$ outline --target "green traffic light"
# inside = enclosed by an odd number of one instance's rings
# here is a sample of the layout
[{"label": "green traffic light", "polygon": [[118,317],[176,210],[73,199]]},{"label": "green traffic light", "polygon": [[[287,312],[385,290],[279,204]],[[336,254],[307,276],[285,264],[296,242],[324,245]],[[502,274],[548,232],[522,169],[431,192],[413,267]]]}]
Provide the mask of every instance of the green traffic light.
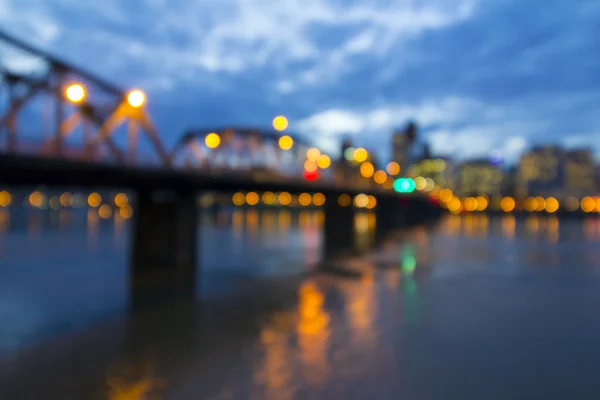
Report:
[{"label": "green traffic light", "polygon": [[395,191],[399,193],[410,193],[414,191],[416,186],[415,181],[411,178],[400,178],[396,179],[393,186]]}]

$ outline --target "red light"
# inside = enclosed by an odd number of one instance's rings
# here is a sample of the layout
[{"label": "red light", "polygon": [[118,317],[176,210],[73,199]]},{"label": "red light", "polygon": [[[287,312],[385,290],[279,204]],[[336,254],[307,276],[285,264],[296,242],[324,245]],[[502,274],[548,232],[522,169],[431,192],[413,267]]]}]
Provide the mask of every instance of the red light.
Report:
[{"label": "red light", "polygon": [[309,181],[313,181],[319,178],[319,174],[318,170],[310,172],[306,170],[304,170],[304,178]]},{"label": "red light", "polygon": [[435,206],[439,206],[440,204],[439,198],[433,196],[429,198],[429,202],[430,204]]}]

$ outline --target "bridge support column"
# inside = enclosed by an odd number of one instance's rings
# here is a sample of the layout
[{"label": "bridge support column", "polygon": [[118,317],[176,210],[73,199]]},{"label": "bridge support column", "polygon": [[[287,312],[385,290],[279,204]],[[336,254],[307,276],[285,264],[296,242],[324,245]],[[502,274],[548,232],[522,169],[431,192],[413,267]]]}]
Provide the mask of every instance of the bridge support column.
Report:
[{"label": "bridge support column", "polygon": [[378,199],[376,211],[376,226],[375,239],[377,244],[378,244],[385,240],[393,230],[400,228],[405,225],[406,211],[401,203],[401,199],[396,197],[382,197]]},{"label": "bridge support column", "polygon": [[157,192],[145,191],[139,193],[134,217],[132,249],[130,272],[130,298],[134,307],[140,306],[169,298],[194,296],[196,287],[198,240],[198,210],[194,193]]},{"label": "bridge support column", "polygon": [[326,261],[354,254],[356,249],[356,236],[354,220],[355,218],[355,210],[353,206],[349,205],[345,207],[339,205],[336,200],[332,199],[327,201],[324,208],[325,218],[323,232],[323,260]]}]

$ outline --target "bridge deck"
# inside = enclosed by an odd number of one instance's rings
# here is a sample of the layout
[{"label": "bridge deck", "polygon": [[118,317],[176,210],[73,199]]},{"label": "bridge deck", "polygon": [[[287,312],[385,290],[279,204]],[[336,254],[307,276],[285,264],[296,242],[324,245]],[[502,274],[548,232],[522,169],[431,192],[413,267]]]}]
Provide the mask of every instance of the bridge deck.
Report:
[{"label": "bridge deck", "polygon": [[361,188],[357,186],[327,181],[309,182],[301,178],[250,171],[189,171],[180,169],[157,167],[130,167],[62,158],[55,158],[35,156],[0,154],[0,184],[21,186],[64,186],[98,188],[102,187],[113,188],[126,188],[138,190],[174,190],[179,191],[202,190],[211,190],[227,192],[240,190],[255,191],[319,192],[332,195],[346,193],[350,195],[369,193],[389,197],[400,197],[398,193],[380,188]]}]

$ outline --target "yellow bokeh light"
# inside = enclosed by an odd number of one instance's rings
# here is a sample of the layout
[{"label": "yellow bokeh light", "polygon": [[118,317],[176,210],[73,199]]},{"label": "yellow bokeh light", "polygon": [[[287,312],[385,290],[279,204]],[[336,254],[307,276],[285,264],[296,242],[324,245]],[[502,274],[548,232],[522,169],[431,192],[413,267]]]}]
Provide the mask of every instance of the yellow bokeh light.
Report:
[{"label": "yellow bokeh light", "polygon": [[292,197],[290,193],[286,192],[282,192],[278,194],[278,200],[279,204],[286,206],[290,204],[292,200]]},{"label": "yellow bokeh light", "polygon": [[374,173],[373,178],[375,182],[379,184],[383,184],[387,179],[387,175],[384,171],[380,170],[378,170],[378,171]]},{"label": "yellow bokeh light", "polygon": [[119,209],[119,214],[121,217],[126,219],[132,217],[133,213],[133,210],[131,206],[127,204]]},{"label": "yellow bokeh light", "polygon": [[477,202],[477,211],[485,211],[487,208],[489,204],[489,200],[484,196],[479,196],[476,198]]},{"label": "yellow bokeh light", "polygon": [[310,194],[306,193],[302,193],[298,196],[298,200],[299,204],[303,206],[307,206],[311,204],[312,198]]},{"label": "yellow bokeh light", "polygon": [[245,203],[246,197],[243,193],[239,192],[236,192],[232,197],[232,201],[234,205],[239,206],[243,205]]},{"label": "yellow bokeh light", "polygon": [[95,207],[93,208],[99,207],[102,201],[102,200],[101,196],[97,193],[93,193],[88,196],[88,203],[90,207]]},{"label": "yellow bokeh light", "polygon": [[128,94],[127,99],[127,103],[128,101],[129,105],[135,108],[137,108],[141,107],[145,103],[146,97],[144,93],[140,90],[136,89],[137,90],[133,90]]},{"label": "yellow bokeh light", "polygon": [[442,189],[439,194],[440,200],[445,203],[449,202],[453,197],[454,196],[453,192],[449,189],[445,188],[447,189]]},{"label": "yellow bokeh light", "polygon": [[593,198],[589,197],[584,197],[581,201],[580,206],[583,212],[589,213],[595,210],[596,206],[595,200]]},{"label": "yellow bokeh light", "polygon": [[368,152],[363,148],[358,148],[354,150],[354,152],[353,157],[355,161],[361,163],[367,160],[368,156]]},{"label": "yellow bokeh light", "polygon": [[524,207],[526,211],[531,212],[535,211],[538,207],[537,201],[536,198],[534,198],[530,197],[525,200]]},{"label": "yellow bokeh light", "polygon": [[545,200],[545,210],[549,213],[553,213],[559,210],[560,205],[557,199],[553,197],[550,197]]},{"label": "yellow bokeh light", "polygon": [[359,194],[354,197],[354,205],[359,208],[363,208],[367,206],[369,202],[368,196],[365,194]]},{"label": "yellow bokeh light", "polygon": [[449,211],[456,214],[460,213],[462,210],[462,204],[459,198],[455,196],[453,196],[447,203],[447,207]]},{"label": "yellow bokeh light", "polygon": [[113,212],[112,208],[108,204],[104,204],[99,207],[98,212],[99,216],[104,219],[107,219],[111,217]]},{"label": "yellow bokeh light", "polygon": [[272,124],[273,128],[278,131],[284,131],[288,126],[288,121],[286,117],[284,116],[277,116],[273,119]]},{"label": "yellow bokeh light", "polygon": [[341,194],[338,198],[338,204],[341,206],[346,207],[350,205],[351,201],[351,199],[349,195],[347,194]]},{"label": "yellow bokeh light", "polygon": [[275,203],[276,198],[274,193],[267,191],[262,194],[262,202],[267,205],[271,205]]},{"label": "yellow bokeh light", "polygon": [[417,176],[419,177],[414,178],[415,185],[415,189],[421,191],[425,189],[427,185],[427,183],[426,179],[421,176]]},{"label": "yellow bokeh light", "polygon": [[536,211],[539,212],[544,211],[546,206],[546,200],[542,197],[538,196],[537,198],[536,196]]},{"label": "yellow bokeh light", "polygon": [[388,164],[386,168],[387,173],[393,176],[394,176],[400,173],[400,165],[396,162],[393,161],[389,163]]},{"label": "yellow bokeh light", "polygon": [[11,204],[12,200],[12,198],[9,192],[5,191],[0,191],[0,207],[7,207]]},{"label": "yellow bokeh light", "polygon": [[321,154],[320,150],[316,148],[311,148],[307,151],[306,155],[307,159],[314,162],[317,162]]},{"label": "yellow bokeh light", "polygon": [[60,203],[63,207],[68,207],[72,205],[72,197],[71,193],[67,192],[66,192],[62,194],[59,199]]},{"label": "yellow bokeh light", "polygon": [[368,195],[368,202],[366,206],[367,209],[372,209],[376,206],[377,202],[376,198],[374,196],[370,195]]},{"label": "yellow bokeh light", "polygon": [[373,164],[369,162],[364,162],[360,167],[360,171],[361,175],[365,178],[369,178],[374,175],[375,170]]},{"label": "yellow bokeh light", "polygon": [[259,201],[259,197],[257,193],[253,192],[250,192],[246,194],[246,203],[251,206],[257,205]]},{"label": "yellow bokeh light", "polygon": [[65,91],[65,96],[67,100],[73,103],[81,103],[85,99],[86,95],[86,91],[83,85],[77,83],[69,85]]},{"label": "yellow bokeh light", "polygon": [[119,193],[115,196],[114,201],[115,205],[118,207],[122,207],[126,206],[129,202],[129,200],[128,196],[124,193]]},{"label": "yellow bokeh light", "polygon": [[293,146],[293,139],[289,136],[285,135],[279,138],[279,147],[283,150],[290,150]]},{"label": "yellow bokeh light", "polygon": [[310,160],[306,160],[304,164],[304,169],[308,172],[313,172],[317,170],[318,168],[318,166],[316,162]]},{"label": "yellow bokeh light", "polygon": [[472,197],[467,197],[469,198],[464,199],[464,203],[463,205],[465,210],[469,212],[475,211],[477,209],[478,203],[476,199]]},{"label": "yellow bokeh light", "polygon": [[321,155],[320,155],[317,161],[318,167],[322,169],[327,169],[331,164],[331,160],[329,156],[323,154]]},{"label": "yellow bokeh light", "polygon": [[321,206],[325,204],[326,198],[324,194],[320,193],[315,193],[312,197],[312,201],[315,206]]},{"label": "yellow bokeh light", "polygon": [[214,132],[210,132],[205,138],[205,142],[206,146],[212,149],[213,149],[217,148],[220,144],[221,143],[221,139],[219,135]]},{"label": "yellow bokeh light", "polygon": [[44,195],[38,191],[34,191],[34,192],[30,194],[29,199],[30,204],[34,207],[40,207],[43,205],[44,201]]},{"label": "yellow bokeh light", "polygon": [[515,200],[511,197],[505,197],[501,200],[500,204],[500,208],[505,212],[512,212],[515,208],[516,204]]}]

